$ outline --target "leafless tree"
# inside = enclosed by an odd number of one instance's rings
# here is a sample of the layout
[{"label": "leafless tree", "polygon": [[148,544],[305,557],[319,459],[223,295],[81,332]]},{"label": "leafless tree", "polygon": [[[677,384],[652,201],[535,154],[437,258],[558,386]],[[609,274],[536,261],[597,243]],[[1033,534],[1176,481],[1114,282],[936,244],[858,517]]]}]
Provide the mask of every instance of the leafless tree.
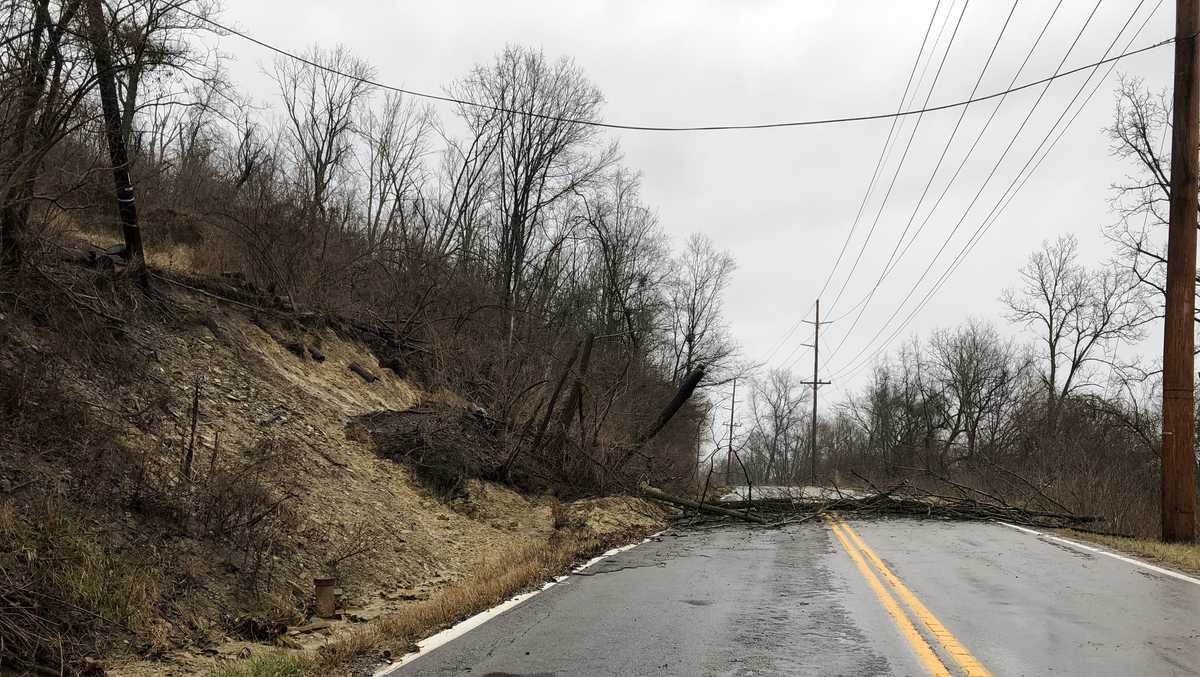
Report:
[{"label": "leafless tree", "polygon": [[604,97],[569,58],[550,63],[541,51],[509,45],[489,66],[479,66],[450,90],[457,98],[482,104],[487,108],[460,106],[459,114],[476,140],[473,146],[493,149],[486,153],[493,176],[491,202],[497,219],[493,242],[497,251],[495,282],[504,307],[519,306],[538,237],[545,237],[547,215],[556,204],[600,176],[617,159],[616,145],[605,145],[597,128],[583,123],[598,120]]},{"label": "leafless tree", "polygon": [[363,231],[369,247],[373,248],[385,241],[397,241],[405,254],[441,254],[447,245],[441,234],[417,233],[418,228],[423,228],[430,222],[419,219],[418,206],[426,179],[425,157],[429,151],[429,138],[432,122],[432,110],[417,105],[397,94],[388,92],[377,112],[373,107],[366,107],[357,128],[366,148],[359,160],[362,195]]},{"label": "leafless tree", "polygon": [[[1113,185],[1112,205],[1119,221],[1106,227],[1105,234],[1115,245],[1118,258],[1134,277],[1151,292],[1161,297],[1165,297],[1166,241],[1170,193],[1169,169],[1170,165],[1171,105],[1169,91],[1151,92],[1140,77],[1123,77],[1117,90],[1113,124],[1105,130],[1110,142],[1110,152],[1114,157],[1131,162],[1134,172]],[[1162,303],[1158,303],[1156,316],[1161,317]]]},{"label": "leafless tree", "polygon": [[807,454],[809,434],[804,406],[809,400],[807,392],[796,376],[788,370],[775,369],[753,382],[750,400],[751,417],[753,428],[748,440],[749,463],[757,481],[768,483],[791,483],[799,478],[803,459]]},{"label": "leafless tree", "polygon": [[598,324],[603,334],[624,333],[634,345],[642,345],[641,338],[650,330],[662,306],[659,291],[667,276],[667,245],[665,236],[654,214],[640,200],[640,176],[619,168],[610,174],[591,191],[581,194],[580,205],[586,228],[586,237],[593,247],[595,284],[599,295],[596,306]]},{"label": "leafless tree", "polygon": [[9,0],[0,14],[0,180],[0,267],[18,262],[35,195],[35,184],[47,154],[66,136],[86,122],[76,115],[95,86],[94,73],[87,56],[86,31],[80,23],[82,14],[80,0]]},{"label": "leafless tree", "polygon": [[354,147],[353,133],[363,106],[373,87],[364,81],[373,77],[375,69],[366,62],[351,54],[346,47],[339,45],[331,49],[313,46],[304,53],[305,59],[320,66],[314,66],[284,57],[278,57],[270,74],[275,83],[286,115],[286,126],[290,148],[298,173],[296,181],[305,191],[309,203],[321,219],[327,218],[331,194],[345,178],[345,171],[350,162]]},{"label": "leafless tree", "polygon": [[727,367],[735,352],[721,309],[722,297],[730,282],[735,266],[733,259],[727,252],[717,250],[710,239],[698,234],[690,237],[685,246],[674,262],[672,278],[668,284],[671,312],[670,372],[675,383],[699,364],[707,364],[711,374],[718,375]]},{"label": "leafless tree", "polygon": [[[138,152],[141,134],[134,134],[137,117],[159,108],[211,107],[212,103],[188,95],[196,86],[222,96],[232,96],[229,83],[220,75],[220,52],[203,49],[194,36],[211,30],[204,18],[213,18],[219,8],[215,0],[123,0],[109,5],[108,26],[120,103],[122,136],[132,152]],[[156,77],[168,70],[174,77]]]},{"label": "leafless tree", "polygon": [[1109,265],[1091,271],[1078,263],[1078,241],[1072,234],[1044,243],[1041,249],[1033,253],[1020,271],[1023,284],[1020,288],[1008,290],[1002,295],[1011,319],[1035,330],[1041,345],[1042,379],[1046,394],[1049,419],[1054,420],[1058,402],[1084,384],[1084,371],[1089,365],[1106,360],[1103,351],[1113,343],[1128,342],[1141,338],[1144,326],[1152,316],[1143,289],[1129,272]]},{"label": "leafless tree", "polygon": [[972,459],[980,449],[981,443],[995,442],[1011,422],[1012,407],[1022,393],[1019,388],[1025,365],[1013,343],[1002,339],[994,328],[977,320],[970,320],[953,330],[936,332],[930,342],[930,366],[928,378],[938,385],[938,404],[942,409],[943,435],[942,468],[950,462],[949,453],[963,436],[961,459]]}]

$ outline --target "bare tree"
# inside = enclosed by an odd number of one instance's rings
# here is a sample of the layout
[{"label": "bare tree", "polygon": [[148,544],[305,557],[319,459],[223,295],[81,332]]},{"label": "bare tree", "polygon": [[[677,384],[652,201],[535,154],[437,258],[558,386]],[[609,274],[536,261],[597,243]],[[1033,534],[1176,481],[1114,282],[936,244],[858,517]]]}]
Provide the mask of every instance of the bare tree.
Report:
[{"label": "bare tree", "polygon": [[624,332],[635,346],[642,344],[641,338],[650,331],[662,305],[658,291],[666,278],[666,239],[654,214],[640,200],[640,176],[619,168],[612,172],[589,194],[581,194],[582,217],[586,224],[586,237],[593,246],[594,274],[597,278],[593,283],[598,289],[596,308],[598,325],[604,334]]},{"label": "bare tree", "polygon": [[491,200],[497,219],[494,243],[496,249],[495,282],[504,307],[520,306],[537,237],[545,235],[546,216],[557,203],[600,176],[617,159],[616,145],[604,145],[597,128],[583,123],[598,120],[604,97],[569,58],[550,63],[541,51],[509,45],[490,66],[479,66],[450,90],[456,97],[481,104],[485,107],[461,106],[458,111],[480,147],[495,149],[487,154],[493,175]]},{"label": "bare tree", "polygon": [[82,123],[76,115],[85,99],[94,90],[95,82],[86,45],[86,30],[77,24],[81,18],[81,0],[58,2],[35,0],[31,2],[13,2],[0,13],[0,100],[0,266],[18,263],[35,193],[35,183],[47,154],[64,138]]},{"label": "bare tree", "polygon": [[675,260],[673,273],[668,289],[671,307],[671,319],[670,372],[675,383],[699,364],[707,365],[710,374],[719,374],[727,367],[735,352],[721,309],[722,296],[729,284],[735,267],[733,259],[727,252],[718,251],[707,236],[697,234],[690,237],[683,251]]},{"label": "bare tree", "polygon": [[943,435],[942,468],[952,461],[950,451],[963,436],[961,459],[972,459],[980,449],[981,442],[994,442],[1010,421],[1006,419],[1019,393],[1018,387],[1024,367],[1014,344],[1001,338],[994,328],[976,320],[969,320],[955,330],[936,332],[930,342],[930,366],[928,378],[938,385],[938,403],[942,409]]},{"label": "bare tree", "polygon": [[396,240],[407,253],[417,250],[439,253],[445,248],[444,238],[415,232],[416,227],[428,225],[428,221],[418,219],[418,205],[427,176],[424,161],[429,149],[428,145],[432,122],[432,110],[415,105],[398,94],[387,93],[378,112],[370,107],[366,108],[358,125],[358,131],[364,141],[365,151],[359,161],[359,170],[362,177],[362,204],[363,230],[369,247],[373,248],[382,242]]},{"label": "bare tree", "polygon": [[1110,142],[1110,152],[1113,156],[1131,163],[1135,171],[1113,186],[1112,205],[1119,218],[1117,222],[1106,227],[1105,234],[1115,244],[1118,258],[1134,277],[1151,292],[1165,297],[1166,252],[1166,232],[1170,194],[1169,168],[1170,164],[1171,103],[1169,91],[1151,92],[1140,77],[1122,77],[1116,96],[1113,124],[1105,130]]},{"label": "bare tree", "polygon": [[[205,19],[217,14],[216,0],[125,0],[108,6],[107,20],[121,112],[121,135],[131,152],[138,152],[141,134],[134,134],[137,116],[161,108],[190,107],[200,105],[195,98],[187,95],[193,84],[219,93],[230,97],[229,84],[220,76],[220,54],[214,50],[205,50],[193,37],[210,29]],[[176,78],[156,78],[157,73],[169,70]]]},{"label": "bare tree", "polygon": [[750,401],[753,430],[748,440],[752,470],[759,482],[791,483],[800,476],[808,429],[804,406],[808,399],[807,392],[795,374],[787,370],[775,369],[753,382]]},{"label": "bare tree", "polygon": [[1142,337],[1144,326],[1152,316],[1144,292],[1137,279],[1127,271],[1111,266],[1090,270],[1078,263],[1078,241],[1072,234],[1044,243],[1020,270],[1023,283],[1020,288],[1007,290],[1002,297],[1011,319],[1035,330],[1041,345],[1042,380],[1046,395],[1049,420],[1054,421],[1059,401],[1083,385],[1083,372],[1089,364],[1105,361],[1104,350],[1113,343],[1134,341]]},{"label": "bare tree", "polygon": [[479,233],[484,224],[482,218],[495,176],[489,171],[498,145],[498,138],[493,132],[493,126],[485,121],[474,127],[469,143],[450,137],[440,126],[436,129],[445,141],[446,146],[440,168],[437,197],[434,210],[448,244],[452,244],[458,270],[463,273],[483,259],[482,240]]},{"label": "bare tree", "polygon": [[342,182],[353,152],[353,132],[361,110],[373,87],[365,82],[374,76],[374,69],[366,62],[352,55],[344,46],[339,45],[330,50],[315,46],[305,52],[304,58],[320,67],[283,57],[278,58],[270,75],[276,84],[287,118],[286,126],[291,152],[298,171],[297,182],[304,190],[310,205],[322,220],[326,219],[332,191]]},{"label": "bare tree", "polygon": [[93,47],[104,120],[105,132],[114,182],[116,203],[120,217],[125,244],[124,255],[139,282],[146,283],[141,232],[136,211],[135,194],[130,177],[128,156],[124,137],[121,132],[121,121],[108,33],[101,0],[85,0],[88,18],[89,32]]}]

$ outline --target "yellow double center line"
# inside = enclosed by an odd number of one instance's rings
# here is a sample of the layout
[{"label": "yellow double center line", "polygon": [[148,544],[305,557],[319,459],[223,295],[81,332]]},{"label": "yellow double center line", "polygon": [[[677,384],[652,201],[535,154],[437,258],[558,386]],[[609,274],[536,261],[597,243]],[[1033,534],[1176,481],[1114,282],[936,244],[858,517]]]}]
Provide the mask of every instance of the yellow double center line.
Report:
[{"label": "yellow double center line", "polygon": [[[837,538],[891,617],[930,675],[947,676],[952,674],[914,622],[920,625],[939,647],[952,658],[963,674],[969,677],[990,677],[990,673],[938,619],[840,516],[827,514],[823,516]],[[908,609],[908,614],[897,601],[897,595]]]}]

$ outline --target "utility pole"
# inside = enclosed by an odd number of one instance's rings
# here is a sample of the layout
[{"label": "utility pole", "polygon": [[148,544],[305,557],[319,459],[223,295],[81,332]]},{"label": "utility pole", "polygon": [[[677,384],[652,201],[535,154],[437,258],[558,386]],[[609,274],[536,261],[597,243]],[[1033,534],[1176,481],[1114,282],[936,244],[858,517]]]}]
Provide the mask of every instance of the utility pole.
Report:
[{"label": "utility pole", "polygon": [[813,367],[812,380],[808,382],[812,389],[812,409],[810,443],[810,485],[816,487],[817,448],[817,432],[818,390],[821,385],[829,385],[830,381],[819,381],[819,341],[821,325],[829,322],[822,323],[820,319],[820,300],[817,298],[815,320],[806,322],[814,325],[814,344],[804,344],[813,348]]},{"label": "utility pole", "polygon": [[730,414],[728,436],[728,445],[725,472],[725,484],[729,487],[731,468],[731,464],[733,452],[734,413],[736,405],[736,390],[737,378],[735,375],[733,379],[731,402],[730,407]]},{"label": "utility pole", "polygon": [[1200,71],[1197,67],[1197,34],[1200,30],[1200,0],[1176,0],[1175,68],[1166,289],[1163,354],[1163,432],[1161,498],[1162,540],[1169,542],[1193,542],[1195,538],[1195,479],[1194,360],[1195,332],[1194,326],[1198,191],[1198,148],[1200,144]]}]

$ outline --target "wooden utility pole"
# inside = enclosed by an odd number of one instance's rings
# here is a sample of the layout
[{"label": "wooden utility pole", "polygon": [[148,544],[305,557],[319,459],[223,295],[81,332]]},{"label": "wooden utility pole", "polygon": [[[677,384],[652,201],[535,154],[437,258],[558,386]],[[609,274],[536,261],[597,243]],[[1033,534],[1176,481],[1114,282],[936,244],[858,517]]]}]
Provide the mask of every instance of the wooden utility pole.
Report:
[{"label": "wooden utility pole", "polygon": [[730,481],[731,465],[733,454],[734,415],[736,404],[736,391],[737,377],[734,376],[732,384],[732,391],[730,409],[730,415],[728,433],[728,443],[725,473],[725,482],[728,487]]},{"label": "wooden utility pole", "polygon": [[100,0],[86,0],[90,37],[93,48],[106,135],[125,247],[124,257],[128,263],[130,270],[141,282],[145,283],[144,257],[133,189],[129,173],[129,162],[122,132],[121,117],[118,102],[113,65],[104,13]]},{"label": "wooden utility pole", "polygon": [[1191,542],[1195,540],[1195,490],[1194,331],[1198,190],[1198,148],[1200,144],[1200,71],[1197,67],[1197,34],[1200,30],[1200,0],[1177,0],[1169,226],[1163,354],[1163,434],[1161,496],[1162,540],[1170,542]]},{"label": "wooden utility pole", "polygon": [[821,385],[829,385],[830,381],[819,381],[819,340],[821,327],[822,323],[820,319],[820,302],[817,298],[815,320],[806,322],[814,325],[814,344],[805,344],[813,348],[813,368],[812,379],[808,382],[812,389],[812,408],[810,442],[810,485],[816,487],[818,408],[818,390]]}]

